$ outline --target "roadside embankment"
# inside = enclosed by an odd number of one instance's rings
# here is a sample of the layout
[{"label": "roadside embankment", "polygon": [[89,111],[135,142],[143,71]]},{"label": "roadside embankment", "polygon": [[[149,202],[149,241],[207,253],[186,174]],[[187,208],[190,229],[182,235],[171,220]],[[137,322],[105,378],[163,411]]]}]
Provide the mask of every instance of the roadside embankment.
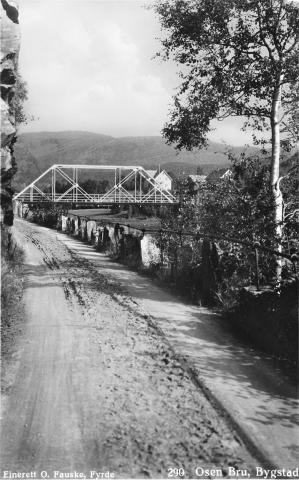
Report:
[{"label": "roadside embankment", "polygon": [[17,243],[10,230],[6,228],[2,228],[1,235],[1,368],[1,385],[2,403],[4,403],[6,395],[9,390],[11,384],[12,378],[11,372],[9,367],[12,359],[15,354],[20,336],[23,332],[24,324],[23,297],[23,250]]},{"label": "roadside embankment", "polygon": [[23,252],[20,246],[16,242],[11,232],[2,229],[1,236],[1,317],[2,339],[2,354],[5,354],[8,346],[7,341],[15,327],[14,325],[15,315],[17,311],[17,305],[22,295],[23,284],[22,280],[23,260]]}]

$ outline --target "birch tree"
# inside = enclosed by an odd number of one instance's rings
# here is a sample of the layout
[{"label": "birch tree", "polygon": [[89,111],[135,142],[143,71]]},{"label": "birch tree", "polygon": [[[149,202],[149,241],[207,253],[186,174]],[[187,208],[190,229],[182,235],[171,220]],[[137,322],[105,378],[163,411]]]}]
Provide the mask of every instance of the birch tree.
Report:
[{"label": "birch tree", "polygon": [[168,143],[174,143],[178,149],[203,148],[207,143],[207,136],[211,129],[211,120],[216,119],[221,120],[233,116],[244,117],[244,128],[252,128],[255,140],[261,135],[268,134],[271,142],[271,164],[270,189],[274,202],[273,213],[278,241],[282,234],[283,199],[279,186],[280,180],[279,168],[282,145],[291,147],[298,135],[296,120],[296,110],[298,103],[298,36],[299,26],[298,3],[285,0],[158,0],[153,7],[159,18],[164,35],[161,40],[162,48],[159,54],[164,60],[173,59],[180,67],[181,84],[173,100],[173,107],[170,113],[170,119],[163,129],[163,133]]}]

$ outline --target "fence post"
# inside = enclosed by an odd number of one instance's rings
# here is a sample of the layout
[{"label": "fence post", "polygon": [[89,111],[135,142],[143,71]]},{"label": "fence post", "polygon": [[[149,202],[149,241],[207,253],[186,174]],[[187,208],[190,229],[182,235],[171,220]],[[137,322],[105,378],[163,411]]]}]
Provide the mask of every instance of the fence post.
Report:
[{"label": "fence post", "polygon": [[259,254],[258,252],[259,242],[255,242],[253,245],[255,253],[255,261],[256,279],[256,288],[258,292],[260,290],[259,275]]}]

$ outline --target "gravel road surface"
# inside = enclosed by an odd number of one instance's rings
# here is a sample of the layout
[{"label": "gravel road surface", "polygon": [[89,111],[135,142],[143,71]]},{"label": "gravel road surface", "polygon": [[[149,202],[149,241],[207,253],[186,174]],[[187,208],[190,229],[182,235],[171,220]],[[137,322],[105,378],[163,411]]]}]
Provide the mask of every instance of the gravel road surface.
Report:
[{"label": "gravel road surface", "polygon": [[252,471],[256,464],[234,431],[210,403],[201,389],[194,383],[165,338],[153,322],[124,291],[121,285],[95,269],[86,260],[75,255],[61,242],[56,232],[17,219],[14,229],[16,238],[25,250],[24,315],[24,333],[19,337],[13,358],[5,364],[2,381],[2,420],[1,471],[24,472],[47,472],[50,478],[54,478],[54,472],[81,472],[91,479],[90,471],[113,472],[116,478],[167,478],[170,468],[182,468],[181,477],[194,478],[197,466],[205,469],[222,468],[225,475],[229,466]]}]

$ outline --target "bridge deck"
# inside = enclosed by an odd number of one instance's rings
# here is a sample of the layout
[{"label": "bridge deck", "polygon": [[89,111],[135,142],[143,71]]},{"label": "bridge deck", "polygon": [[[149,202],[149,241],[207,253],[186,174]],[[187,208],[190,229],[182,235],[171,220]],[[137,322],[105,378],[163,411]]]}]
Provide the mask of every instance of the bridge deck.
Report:
[{"label": "bridge deck", "polygon": [[65,196],[61,198],[61,196],[56,194],[54,198],[44,196],[26,193],[17,198],[17,200],[26,203],[64,203],[95,204],[102,204],[106,205],[113,204],[162,204],[170,204],[168,203],[174,204],[179,202],[175,199],[171,202],[163,196],[157,194],[154,199],[153,197],[146,199],[144,195],[139,195],[131,197],[118,195],[114,197],[110,196],[107,197],[105,194],[90,194],[88,199],[86,196],[80,195],[74,198],[70,196]]}]

